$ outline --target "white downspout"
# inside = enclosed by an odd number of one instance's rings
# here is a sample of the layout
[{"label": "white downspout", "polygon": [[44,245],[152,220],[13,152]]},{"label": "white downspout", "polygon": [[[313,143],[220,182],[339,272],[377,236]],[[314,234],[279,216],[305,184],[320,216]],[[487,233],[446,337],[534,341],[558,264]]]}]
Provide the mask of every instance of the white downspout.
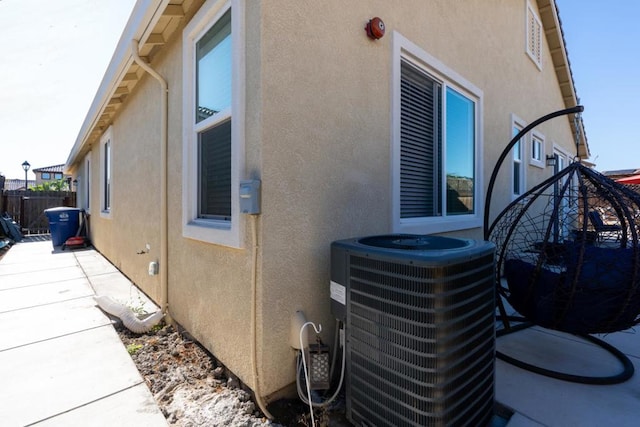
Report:
[{"label": "white downspout", "polygon": [[161,133],[160,138],[161,142],[160,155],[161,170],[160,199],[160,249],[159,274],[161,290],[160,301],[160,309],[165,315],[165,319],[169,324],[171,320],[169,313],[168,306],[168,211],[167,195],[168,145],[168,85],[165,79],[145,62],[139,55],[139,42],[133,38],[131,44],[132,56],[135,62],[159,82],[161,86]]}]

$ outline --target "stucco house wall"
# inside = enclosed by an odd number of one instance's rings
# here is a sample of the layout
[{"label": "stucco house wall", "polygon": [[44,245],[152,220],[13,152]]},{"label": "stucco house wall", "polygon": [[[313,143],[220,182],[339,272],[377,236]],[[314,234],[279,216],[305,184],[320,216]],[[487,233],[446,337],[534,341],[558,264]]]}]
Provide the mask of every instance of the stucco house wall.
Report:
[{"label": "stucco house wall", "polygon": [[[261,179],[261,215],[240,217],[240,247],[229,247],[185,237],[182,229],[184,184],[183,61],[184,29],[200,8],[201,1],[178,2],[186,14],[173,34],[149,64],[168,81],[168,307],[170,315],[254,390],[257,386],[251,365],[253,276],[255,272],[258,366],[261,395],[270,395],[290,385],[295,379],[295,353],[289,346],[289,321],[295,310],[303,310],[309,320],[323,324],[323,341],[331,343],[334,324],[329,308],[329,244],[336,239],[394,232],[392,152],[394,129],[394,65],[399,47],[412,45],[482,91],[480,123],[481,161],[477,176],[483,195],[495,161],[511,137],[513,114],[528,123],[545,114],[566,107],[548,46],[544,44],[541,70],[525,54],[525,17],[528,1],[432,1],[302,2],[295,0],[232,2],[243,5],[245,64],[243,178]],[[148,262],[160,260],[160,87],[147,73],[140,73],[138,84],[100,134],[110,133],[112,140],[112,210],[107,216],[100,211],[100,144],[82,134],[66,166],[77,175],[90,176],[91,226],[94,245],[153,299],[162,300],[160,277],[147,275]],[[573,149],[573,136],[568,118],[561,118],[541,125],[546,155],[555,147],[571,153]],[[496,212],[512,199],[509,188],[511,164],[506,161],[492,205]],[[376,42],[367,38],[362,27],[372,16],[380,16],[386,24],[386,35]],[[527,188],[552,174],[551,169],[525,165]],[[450,229],[445,233],[430,229],[425,232],[482,239],[480,222],[472,228]],[[482,197],[476,213],[481,217]]]}]

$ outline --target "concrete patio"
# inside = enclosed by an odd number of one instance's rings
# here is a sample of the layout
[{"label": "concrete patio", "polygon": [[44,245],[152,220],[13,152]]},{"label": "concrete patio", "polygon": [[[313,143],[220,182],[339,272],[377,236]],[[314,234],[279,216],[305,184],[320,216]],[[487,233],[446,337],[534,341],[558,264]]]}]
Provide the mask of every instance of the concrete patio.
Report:
[{"label": "concrete patio", "polygon": [[[619,426],[631,427],[640,425],[640,338],[638,330],[628,330],[597,337],[612,345],[629,357],[635,368],[635,374],[627,382],[611,385],[591,385],[568,382],[532,373],[496,359],[496,401],[516,412],[506,424],[510,427],[554,426],[561,427],[574,426],[578,427]],[[515,358],[543,368],[573,375],[602,377],[619,374],[622,370],[622,365],[614,356],[603,349],[578,337],[538,327],[534,327],[497,338],[497,350]]]},{"label": "concrete patio", "polygon": [[156,309],[121,273],[94,250],[68,251],[53,250],[51,240],[15,244],[0,261],[0,376],[2,383],[0,390],[0,424],[7,426],[43,425],[140,426],[167,426],[166,421],[155,402],[149,390],[114,329],[110,320],[95,304],[93,295],[106,294],[121,302],[137,307],[141,305],[151,312]]}]

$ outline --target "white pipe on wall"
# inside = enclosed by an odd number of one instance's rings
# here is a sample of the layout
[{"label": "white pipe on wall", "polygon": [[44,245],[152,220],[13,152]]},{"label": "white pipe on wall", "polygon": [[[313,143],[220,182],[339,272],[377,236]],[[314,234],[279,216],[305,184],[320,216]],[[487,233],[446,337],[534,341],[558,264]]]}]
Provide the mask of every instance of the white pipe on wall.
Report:
[{"label": "white pipe on wall", "polygon": [[254,393],[257,404],[264,415],[270,420],[274,419],[273,415],[268,411],[266,403],[262,397],[260,390],[260,381],[258,364],[257,327],[257,273],[258,249],[257,215],[250,215],[252,226],[252,245],[253,243],[251,281],[252,285],[251,310],[251,356],[252,368],[255,385]]},{"label": "white pipe on wall", "polygon": [[159,82],[161,86],[161,133],[160,164],[161,177],[160,194],[160,251],[159,274],[161,290],[160,303],[160,309],[167,317],[167,323],[171,322],[168,307],[168,241],[167,237],[168,231],[167,176],[168,164],[167,157],[168,147],[168,85],[166,80],[143,60],[139,55],[139,42],[134,39],[131,44],[132,56],[135,62]]},{"label": "white pipe on wall", "polygon": [[94,299],[100,308],[104,311],[114,316],[120,318],[126,328],[135,333],[144,333],[148,332],[162,320],[163,314],[161,310],[159,310],[148,317],[142,320],[136,317],[132,310],[124,305],[114,301],[110,297],[105,295],[106,296],[95,296]]}]

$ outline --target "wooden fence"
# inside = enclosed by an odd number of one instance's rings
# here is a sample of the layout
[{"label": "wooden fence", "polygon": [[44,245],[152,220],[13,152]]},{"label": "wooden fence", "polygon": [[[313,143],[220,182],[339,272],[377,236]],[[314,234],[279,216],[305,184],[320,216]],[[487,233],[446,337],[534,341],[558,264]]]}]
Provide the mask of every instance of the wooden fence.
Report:
[{"label": "wooden fence", "polygon": [[41,192],[39,191],[9,190],[2,192],[0,199],[0,214],[7,214],[19,224],[22,230],[23,234],[38,234],[49,233],[49,225],[43,210],[54,207],[76,207],[76,192],[54,191],[49,191]]}]

